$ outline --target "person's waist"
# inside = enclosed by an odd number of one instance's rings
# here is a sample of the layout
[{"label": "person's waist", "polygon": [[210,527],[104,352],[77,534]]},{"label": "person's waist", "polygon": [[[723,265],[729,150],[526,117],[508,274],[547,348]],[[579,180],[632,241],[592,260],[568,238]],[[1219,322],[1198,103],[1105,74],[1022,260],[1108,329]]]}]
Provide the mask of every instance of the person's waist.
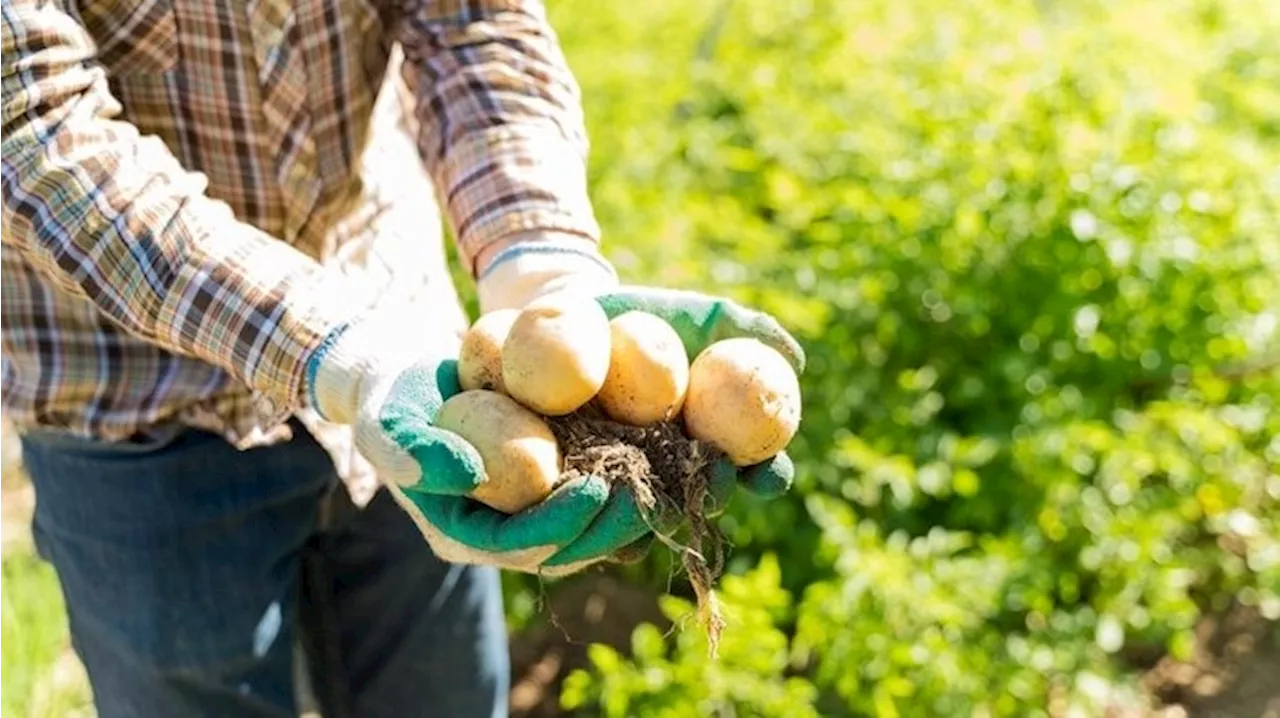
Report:
[{"label": "person's waist", "polygon": [[6,341],[3,398],[5,415],[19,431],[118,442],[149,434],[175,423],[213,427],[251,424],[254,413],[251,392],[224,371],[195,358],[159,354],[155,348],[144,344],[130,345],[127,339],[111,338],[123,344],[112,348],[111,361],[100,361],[102,344],[68,342],[55,346],[45,346],[36,350]]},{"label": "person's waist", "polygon": [[108,449],[116,453],[147,453],[169,445],[184,433],[196,429],[175,418],[170,418],[156,423],[142,425],[122,435],[99,435],[89,431],[67,427],[55,427],[40,425],[15,425],[16,430],[24,442],[37,444],[51,449],[73,451]]}]

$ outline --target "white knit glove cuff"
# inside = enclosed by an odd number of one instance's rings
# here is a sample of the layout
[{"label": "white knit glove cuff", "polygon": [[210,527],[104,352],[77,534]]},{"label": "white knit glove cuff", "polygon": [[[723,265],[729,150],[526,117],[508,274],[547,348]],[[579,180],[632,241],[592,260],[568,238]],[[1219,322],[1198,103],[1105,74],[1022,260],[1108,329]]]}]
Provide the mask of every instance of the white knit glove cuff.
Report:
[{"label": "white knit glove cuff", "polygon": [[370,400],[370,394],[399,375],[408,366],[426,356],[456,354],[456,347],[443,347],[438,344],[448,341],[457,342],[457,338],[448,332],[434,331],[430,328],[431,314],[428,308],[406,303],[382,303],[349,324],[334,331],[309,362],[309,404],[327,420],[341,424],[354,424],[362,406]]},{"label": "white knit glove cuff", "polygon": [[611,290],[619,285],[618,277],[611,263],[593,248],[585,248],[581,245],[551,239],[517,243],[497,254],[476,282],[481,313],[508,308],[518,309],[541,297],[569,290],[591,296]]}]

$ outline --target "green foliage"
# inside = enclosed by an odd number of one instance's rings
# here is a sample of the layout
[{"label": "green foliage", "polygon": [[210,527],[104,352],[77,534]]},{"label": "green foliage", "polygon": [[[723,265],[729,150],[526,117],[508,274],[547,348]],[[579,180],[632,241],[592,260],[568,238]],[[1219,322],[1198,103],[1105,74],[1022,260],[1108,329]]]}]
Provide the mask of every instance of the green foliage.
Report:
[{"label": "green foliage", "polygon": [[6,554],[3,560],[3,646],[4,686],[3,715],[60,718],[83,714],[89,705],[89,690],[81,675],[67,669],[78,668],[78,663],[61,660],[70,649],[69,637],[61,592],[54,570],[24,546],[21,550]]},{"label": "green foliage", "polygon": [[608,718],[624,718],[637,715],[664,717],[695,715],[749,715],[761,712],[768,715],[817,716],[813,704],[817,695],[813,685],[797,677],[784,677],[790,662],[788,637],[774,625],[788,620],[793,610],[791,595],[780,586],[781,574],[776,558],[767,554],[749,574],[727,577],[722,588],[723,610],[736,629],[724,636],[715,661],[710,660],[704,633],[691,623],[695,610],[693,603],[667,595],[661,609],[677,626],[675,659],[668,658],[663,635],[652,624],[641,625],[632,636],[632,651],[640,666],[622,659],[614,649],[598,644],[591,647],[590,658],[602,677],[597,681],[584,671],[572,674],[566,682],[561,705],[571,710],[596,702]]},{"label": "green foliage", "polygon": [[[1057,705],[1089,714],[1132,698],[1134,651],[1187,652],[1196,617],[1236,600],[1280,617],[1280,196],[1280,18],[1261,0],[956,4],[933,0],[725,4],[658,2],[632,8],[566,0],[551,9],[582,85],[593,139],[592,190],[610,254],[631,281],[714,290],[776,313],[807,345],[806,412],[794,452],[801,473],[793,496],[769,503],[740,498],[721,521],[735,548],[724,590],[740,592],[720,663],[708,663],[688,629],[665,641],[646,626],[636,632],[634,659],[597,648],[594,667],[566,685],[565,704],[602,715],[783,715],[782,698],[829,715],[1038,715]],[[629,573],[660,586],[666,564],[657,556]]]}]

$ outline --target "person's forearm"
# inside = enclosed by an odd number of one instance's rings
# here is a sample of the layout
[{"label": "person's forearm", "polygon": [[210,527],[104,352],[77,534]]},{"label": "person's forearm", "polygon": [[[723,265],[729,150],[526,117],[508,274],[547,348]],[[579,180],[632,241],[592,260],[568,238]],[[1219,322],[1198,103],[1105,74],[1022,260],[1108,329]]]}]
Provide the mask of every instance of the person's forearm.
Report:
[{"label": "person's forearm", "polygon": [[491,3],[448,0],[441,2],[415,2],[397,23],[395,37],[405,49],[404,76],[418,99],[419,149],[441,193],[467,269],[478,274],[484,267],[477,261],[498,251],[495,245],[556,236],[594,246],[600,237],[586,189],[587,141],[578,87],[539,1]]},{"label": "person's forearm", "polygon": [[5,2],[3,9],[3,239],[60,289],[86,298],[129,333],[176,353],[193,356],[222,367],[254,389],[289,406],[300,400],[305,359],[349,310],[312,259],[235,218],[227,205],[205,196],[203,178],[184,169],[160,140],[141,136],[134,126],[112,119],[118,108],[93,60],[92,42],[75,20],[48,4]]}]

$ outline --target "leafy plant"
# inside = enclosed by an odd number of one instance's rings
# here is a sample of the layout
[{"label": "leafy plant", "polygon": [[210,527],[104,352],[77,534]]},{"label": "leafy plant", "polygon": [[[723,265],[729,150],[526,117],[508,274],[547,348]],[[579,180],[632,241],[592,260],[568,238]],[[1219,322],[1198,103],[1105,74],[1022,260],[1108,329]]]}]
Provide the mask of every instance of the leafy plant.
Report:
[{"label": "leafy plant", "polygon": [[[600,715],[789,715],[779,696],[828,715],[1056,715],[1139,701],[1130,656],[1149,651],[1186,655],[1197,619],[1234,601],[1280,620],[1280,218],[1280,18],[1261,0],[955,4],[932,0],[727,4],[650,3],[644,11],[565,0],[552,10],[582,84],[594,143],[591,181],[608,251],[629,279],[725,293],[777,314],[807,345],[806,415],[794,450],[800,477],[790,498],[766,502],[739,497],[721,524],[736,547],[724,589],[741,617],[726,630],[723,661],[708,664],[686,631],[663,641],[649,626],[637,629],[632,659],[598,647],[593,669],[575,675],[565,688],[566,706]],[[629,575],[660,587],[668,564],[659,551]]]},{"label": "leafy plant", "polygon": [[680,622],[687,622],[696,610],[691,602],[671,596],[663,597],[662,610],[677,626],[675,656],[669,659],[663,635],[651,624],[642,624],[632,635],[632,651],[638,664],[623,660],[617,651],[602,644],[592,645],[589,656],[601,677],[597,682],[586,672],[576,672],[567,679],[562,696],[562,706],[571,709],[598,702],[605,717],[620,718],[636,715],[654,716],[717,715],[755,714],[817,716],[814,706],[816,692],[812,684],[798,677],[786,677],[791,657],[787,635],[775,625],[788,619],[793,609],[791,595],[781,588],[778,560],[767,554],[749,574],[728,577],[723,586],[723,608],[734,629],[719,646],[718,661],[709,659],[704,633],[696,630],[679,630]]}]

